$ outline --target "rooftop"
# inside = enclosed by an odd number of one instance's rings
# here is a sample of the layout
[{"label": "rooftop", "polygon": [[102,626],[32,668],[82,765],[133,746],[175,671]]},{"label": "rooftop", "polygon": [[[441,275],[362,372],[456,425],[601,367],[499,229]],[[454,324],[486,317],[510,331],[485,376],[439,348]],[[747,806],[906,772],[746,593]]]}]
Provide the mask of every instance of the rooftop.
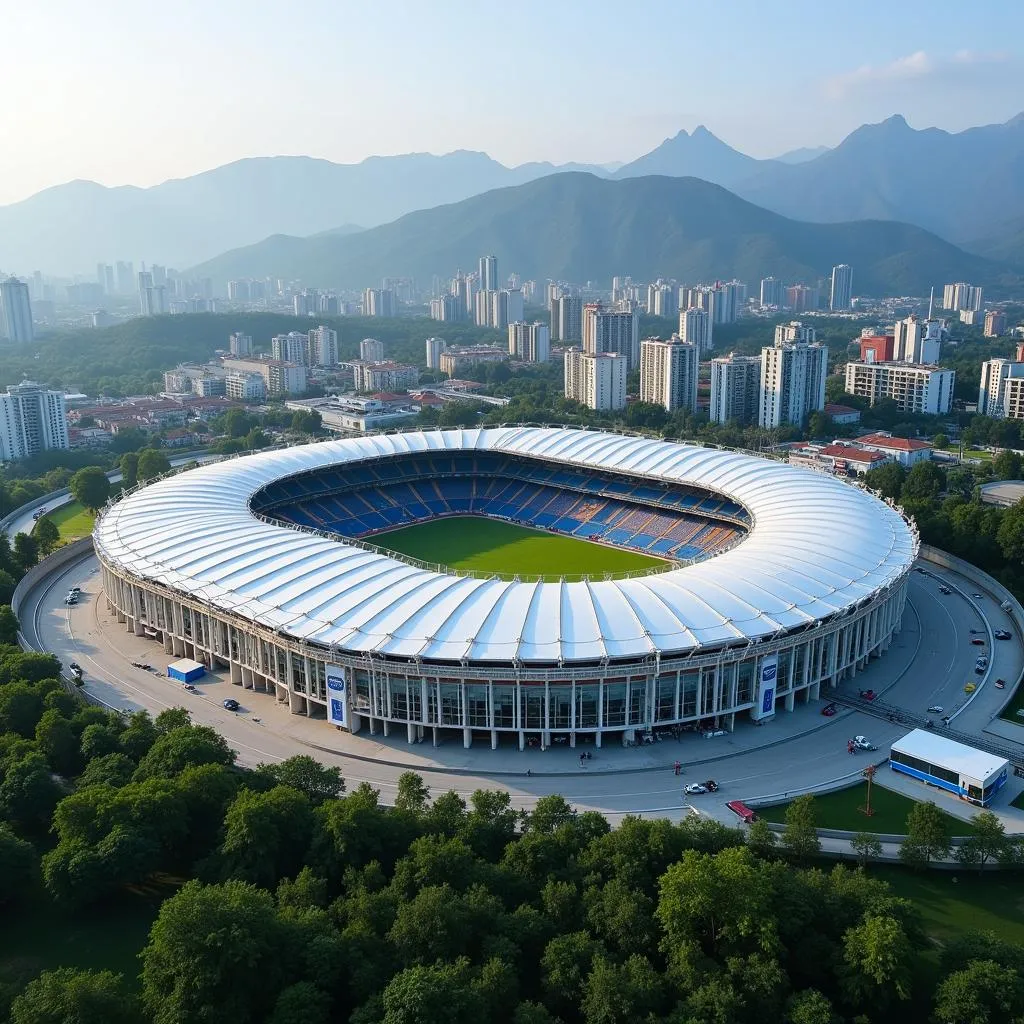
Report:
[{"label": "rooftop", "polygon": [[906,452],[930,449],[934,447],[931,443],[912,439],[902,438],[880,433],[875,433],[856,438],[856,443]]}]

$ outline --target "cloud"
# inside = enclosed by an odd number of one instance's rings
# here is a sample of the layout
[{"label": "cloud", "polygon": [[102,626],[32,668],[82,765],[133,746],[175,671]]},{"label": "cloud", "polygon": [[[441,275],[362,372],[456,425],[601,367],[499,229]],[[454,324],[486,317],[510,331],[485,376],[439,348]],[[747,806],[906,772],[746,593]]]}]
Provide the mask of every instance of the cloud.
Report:
[{"label": "cloud", "polygon": [[1008,59],[1008,54],[1000,51],[994,52],[973,51],[965,49],[948,56],[933,56],[921,50],[899,58],[882,65],[864,65],[850,72],[845,72],[827,79],[825,83],[825,92],[828,97],[835,100],[842,99],[857,91],[893,82],[928,78],[963,67],[1002,63]]}]

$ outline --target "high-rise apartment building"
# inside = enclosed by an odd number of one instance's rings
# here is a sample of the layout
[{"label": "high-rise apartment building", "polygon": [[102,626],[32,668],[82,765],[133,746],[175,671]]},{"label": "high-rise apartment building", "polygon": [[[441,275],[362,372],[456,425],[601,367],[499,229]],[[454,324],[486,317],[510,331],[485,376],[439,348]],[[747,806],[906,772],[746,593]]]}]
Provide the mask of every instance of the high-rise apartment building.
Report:
[{"label": "high-rise apartment building", "polygon": [[523,320],[524,306],[522,291],[518,289],[501,289],[493,292],[485,291],[479,294],[489,297],[489,306],[486,325],[503,331],[511,323]]},{"label": "high-rise apartment building", "polygon": [[243,401],[263,401],[266,396],[266,383],[262,374],[250,372],[230,372],[225,377],[225,393],[228,398]]},{"label": "high-rise apartment building", "polygon": [[946,415],[951,411],[955,376],[955,370],[899,362],[877,363],[847,362],[846,366],[844,390],[848,393],[867,400],[872,406],[883,398],[893,400],[903,412],[915,414]]},{"label": "high-rise apartment building", "polygon": [[550,328],[542,322],[526,323],[521,321],[508,324],[508,344],[510,358],[527,362],[546,363],[550,358]]},{"label": "high-rise apartment building", "polygon": [[1024,419],[1024,362],[1000,358],[982,362],[978,406],[978,414],[998,418]]},{"label": "high-rise apartment building", "polygon": [[983,304],[983,291],[981,287],[973,286],[965,282],[945,284],[943,294],[943,308],[947,310],[960,311],[968,310],[975,311],[981,311]]},{"label": "high-rise apartment building", "polygon": [[562,294],[553,298],[550,303],[551,331],[551,339],[557,341],[582,342],[582,301],[579,295],[569,294]]},{"label": "high-rise apartment building", "polygon": [[819,293],[817,288],[800,284],[786,288],[786,296],[785,305],[795,313],[817,310],[819,304]]},{"label": "high-rise apartment building", "polygon": [[136,281],[133,268],[133,262],[129,262],[117,261],[116,266],[117,290],[121,295],[131,295],[136,289]]},{"label": "high-rise apartment building", "polygon": [[800,321],[792,321],[788,323],[775,325],[774,344],[778,346],[790,343],[814,343],[816,339],[815,327],[802,324]]},{"label": "high-rise apartment building", "polygon": [[894,324],[893,360],[922,365],[933,365],[939,362],[943,329],[942,321],[934,320],[922,320],[914,314]]},{"label": "high-rise apartment building", "polygon": [[460,287],[459,293],[446,294],[431,300],[430,307],[430,315],[432,319],[444,322],[452,322],[466,319],[466,311],[464,294]]},{"label": "high-rise apartment building", "polygon": [[34,329],[29,288],[27,284],[12,276],[0,283],[0,331],[5,339],[17,343],[31,343],[34,339]]},{"label": "high-rise apartment building", "polygon": [[784,302],[784,289],[782,281],[770,276],[761,280],[760,285],[760,305],[763,307],[776,307],[781,308]]},{"label": "high-rise apartment building", "polygon": [[668,341],[651,337],[642,341],[640,365],[640,391],[641,401],[663,406],[669,412],[680,410],[694,411],[696,407],[700,349],[696,344],[676,339]]},{"label": "high-rise apartment building", "polygon": [[293,331],[286,334],[275,335],[271,340],[271,355],[274,360],[306,366],[309,343],[309,336],[301,332]]},{"label": "high-rise apartment building", "polygon": [[591,409],[603,411],[613,411],[626,407],[626,378],[628,371],[625,357],[617,352],[590,353],[572,349],[565,353],[565,397],[577,401]]},{"label": "high-rise apartment building", "polygon": [[647,287],[647,315],[664,317],[675,316],[679,308],[679,290],[677,286],[660,279]]},{"label": "high-rise apartment building", "polygon": [[370,363],[359,361],[348,364],[353,370],[355,390],[375,392],[403,392],[416,385],[419,379],[419,371],[415,366],[392,362]]},{"label": "high-rise apartment building", "polygon": [[714,422],[723,424],[732,421],[745,425],[755,422],[758,418],[761,369],[761,358],[756,356],[731,355],[712,359],[711,364],[710,418]]},{"label": "high-rise apartment building", "polygon": [[429,369],[440,369],[440,357],[445,351],[447,347],[446,341],[439,337],[431,337],[426,339],[425,345],[426,353],[426,364]]},{"label": "high-rise apartment building", "polygon": [[583,308],[583,351],[589,354],[618,353],[624,357],[627,373],[639,365],[639,318],[635,312],[609,310],[602,307],[601,303],[588,303]]},{"label": "high-rise apartment building", "polygon": [[239,357],[248,357],[252,355],[253,351],[253,341],[251,336],[237,331],[229,336],[229,350],[231,355]]},{"label": "high-rise apartment building", "polygon": [[366,288],[363,295],[363,316],[395,318],[397,315],[397,304],[394,290],[382,288],[380,289]]},{"label": "high-rise apartment building", "polygon": [[360,341],[359,352],[359,358],[364,361],[379,362],[384,360],[384,345],[382,341],[372,338],[365,338]]},{"label": "high-rise apartment building", "polygon": [[[827,348],[823,345],[805,340],[807,330],[797,323],[776,328],[776,344],[762,349],[759,394],[759,425],[765,428],[773,428],[786,424],[800,424],[811,412],[823,410],[825,402],[825,383],[827,371]],[[779,340],[779,328],[799,328],[793,341],[786,338]]]},{"label": "high-rise apartment building", "polygon": [[697,345],[700,355],[703,355],[713,347],[713,320],[708,311],[695,307],[679,310],[679,336],[685,342]]},{"label": "high-rise apartment building", "polygon": [[479,286],[481,290],[494,292],[500,289],[498,278],[497,256],[491,256],[483,256],[479,258],[478,265]]},{"label": "high-rise apartment building", "polygon": [[66,449],[70,448],[64,393],[48,390],[33,382],[25,381],[18,385],[8,387],[6,394],[0,394],[0,461],[7,461],[29,457],[47,449]]},{"label": "high-rise apartment building", "polygon": [[324,325],[321,325],[307,333],[307,357],[306,361],[308,366],[330,367],[338,364],[338,336],[336,331]]},{"label": "high-rise apartment building", "polygon": [[1007,323],[1007,318],[1005,312],[1001,310],[990,310],[985,316],[983,333],[984,337],[993,338],[997,338],[1006,333]]},{"label": "high-rise apartment building", "polygon": [[830,301],[830,308],[833,312],[849,310],[852,306],[853,271],[851,266],[844,264],[833,266],[831,278]]}]

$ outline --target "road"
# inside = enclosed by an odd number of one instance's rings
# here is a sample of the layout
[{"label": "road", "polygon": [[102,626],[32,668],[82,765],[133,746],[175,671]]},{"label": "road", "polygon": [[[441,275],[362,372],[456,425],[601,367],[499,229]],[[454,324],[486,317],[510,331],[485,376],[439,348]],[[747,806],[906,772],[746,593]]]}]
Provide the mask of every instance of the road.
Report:
[{"label": "road", "polygon": [[[382,800],[389,803],[402,770],[421,771],[434,794],[451,789],[466,797],[479,788],[507,788],[516,807],[528,808],[542,795],[559,792],[577,808],[599,810],[613,820],[627,813],[679,817],[695,806],[700,812],[736,824],[724,802],[788,795],[845,777],[857,777],[872,755],[847,755],[847,738],[866,734],[882,752],[907,729],[854,710],[842,710],[832,719],[819,715],[826,699],[778,716],[761,729],[743,721],[730,736],[707,740],[694,735],[642,748],[604,747],[581,770],[577,751],[562,748],[520,751],[511,747],[463,749],[461,742],[408,746],[402,727],[388,739],[339,732],[320,721],[292,715],[270,695],[242,690],[217,673],[208,674],[191,696],[165,678],[163,647],[126,633],[108,611],[98,587],[98,564],[92,555],[55,575],[28,595],[20,617],[29,641],[83,667],[88,693],[113,707],[158,712],[170,706],[187,706],[195,723],[213,726],[226,737],[244,767],[283,759],[297,753],[311,753],[326,763],[340,766],[350,787],[364,781],[381,790]],[[883,693],[886,701],[919,713],[935,703],[951,710],[964,700],[963,683],[980,678],[972,670],[981,647],[971,646],[972,631],[1010,627],[993,599],[969,597],[978,591],[968,581],[944,571],[938,576],[929,575],[913,573],[904,628],[886,655],[844,686],[851,692],[870,687]],[[955,725],[980,733],[1005,695],[991,686],[996,676],[1014,680],[1024,661],[1020,638],[993,644],[991,675]],[[718,794],[684,800],[681,786],[712,777],[720,783]],[[63,594],[76,584],[84,590],[80,604],[67,609]],[[237,715],[226,711],[220,703],[230,695],[244,704]],[[939,579],[960,590],[946,597],[939,592]],[[675,778],[671,765],[678,758],[685,766],[683,777]],[[135,662],[152,662],[155,672],[132,667]]]}]

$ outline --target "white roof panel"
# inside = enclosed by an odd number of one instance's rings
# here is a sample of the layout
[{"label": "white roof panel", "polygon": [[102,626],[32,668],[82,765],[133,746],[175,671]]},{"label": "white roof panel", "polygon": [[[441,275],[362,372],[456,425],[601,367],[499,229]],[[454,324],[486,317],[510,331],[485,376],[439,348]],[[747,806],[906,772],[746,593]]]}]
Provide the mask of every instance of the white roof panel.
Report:
[{"label": "white roof panel", "polygon": [[997,774],[1010,763],[1006,759],[968,746],[931,731],[916,729],[891,745],[890,749],[945,767],[962,775],[982,782]]}]

